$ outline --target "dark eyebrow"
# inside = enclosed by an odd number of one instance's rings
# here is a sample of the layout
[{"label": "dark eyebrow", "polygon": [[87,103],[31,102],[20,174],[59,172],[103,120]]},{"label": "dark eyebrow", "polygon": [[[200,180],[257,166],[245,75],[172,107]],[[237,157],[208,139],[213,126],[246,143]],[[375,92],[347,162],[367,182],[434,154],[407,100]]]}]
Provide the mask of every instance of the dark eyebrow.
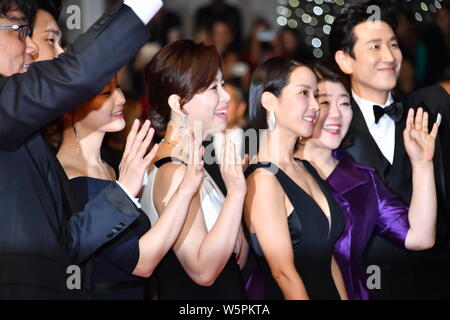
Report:
[{"label": "dark eyebrow", "polygon": [[[383,40],[379,38],[375,38],[377,39],[372,39],[366,42],[366,44],[378,42],[380,42]],[[397,41],[397,37],[395,36],[391,37],[388,41],[390,42],[391,41]]]},{"label": "dark eyebrow", "polygon": [[55,35],[56,36],[61,36],[62,34],[60,30],[52,29],[48,29],[43,32],[47,32]]},{"label": "dark eyebrow", "polygon": [[381,42],[383,40],[378,38],[377,39],[373,39],[366,42],[366,44],[377,42]]},{"label": "dark eyebrow", "polygon": [[22,25],[27,25],[28,23],[28,19],[24,16],[16,17],[18,16],[8,16],[5,18],[13,23],[16,23]]},{"label": "dark eyebrow", "polygon": [[[323,93],[319,93],[317,97],[327,97],[332,96],[331,94]],[[350,98],[350,97],[347,93],[346,93],[339,94],[339,97],[343,97],[351,99]]]},{"label": "dark eyebrow", "polygon": [[311,86],[303,84],[294,85],[297,87],[303,87],[308,89],[311,90]]}]

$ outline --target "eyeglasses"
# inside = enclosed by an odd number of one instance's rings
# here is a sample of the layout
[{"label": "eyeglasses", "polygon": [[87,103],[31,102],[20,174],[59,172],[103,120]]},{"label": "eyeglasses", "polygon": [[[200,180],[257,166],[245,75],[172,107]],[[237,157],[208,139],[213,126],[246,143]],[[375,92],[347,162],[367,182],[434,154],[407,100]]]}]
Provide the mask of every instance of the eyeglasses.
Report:
[{"label": "eyeglasses", "polygon": [[0,30],[14,30],[18,31],[18,36],[19,40],[24,41],[27,37],[32,35],[32,27],[29,25],[23,25],[19,26],[16,25],[12,26],[0,26]]}]

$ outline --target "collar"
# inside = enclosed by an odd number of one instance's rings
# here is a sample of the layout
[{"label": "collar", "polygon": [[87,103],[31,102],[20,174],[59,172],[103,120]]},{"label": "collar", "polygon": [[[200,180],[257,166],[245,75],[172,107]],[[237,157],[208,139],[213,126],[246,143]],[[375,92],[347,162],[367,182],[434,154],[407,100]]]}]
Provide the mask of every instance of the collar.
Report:
[{"label": "collar", "polygon": [[371,168],[355,164],[351,158],[346,152],[340,150],[336,150],[333,152],[333,156],[340,161],[333,171],[326,180],[329,186],[338,194],[342,195],[354,189],[355,188],[367,183],[367,179],[363,175],[359,169],[372,170]]},{"label": "collar", "polygon": [[380,105],[379,104],[369,100],[364,99],[360,97],[352,90],[352,95],[356,103],[358,104],[359,108],[363,114],[364,118],[369,126],[375,123],[375,118],[373,110],[373,105],[378,105],[383,108],[387,107],[388,106],[394,102],[394,100],[391,92],[389,92],[386,103],[382,105]]}]

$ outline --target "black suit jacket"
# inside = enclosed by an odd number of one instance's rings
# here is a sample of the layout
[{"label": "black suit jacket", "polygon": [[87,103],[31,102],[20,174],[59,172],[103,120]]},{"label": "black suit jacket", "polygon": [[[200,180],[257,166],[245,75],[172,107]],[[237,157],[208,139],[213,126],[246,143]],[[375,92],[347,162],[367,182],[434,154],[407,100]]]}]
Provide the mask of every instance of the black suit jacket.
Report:
[{"label": "black suit jacket", "polygon": [[[397,247],[378,235],[373,235],[367,246],[365,254],[365,266],[378,265],[381,269],[381,290],[373,290],[371,293],[374,299],[395,299],[438,298],[447,296],[449,292],[447,277],[448,272],[438,265],[447,265],[448,259],[441,254],[429,250],[425,252],[409,252],[405,249]],[[396,123],[394,160],[392,166],[384,156],[371,135],[364,119],[363,115],[356,102],[352,99],[353,118],[345,141],[346,145],[343,149],[349,153],[356,162],[375,168],[378,176],[391,191],[402,199],[404,203],[409,205],[412,193],[412,171],[411,164],[404,147],[403,132],[406,124],[407,104],[406,102],[402,120]],[[434,161],[435,171],[438,172],[443,165],[441,156],[442,151],[437,141],[436,154]],[[436,176],[438,195],[442,193],[440,178]],[[438,224],[438,229],[446,228],[445,224]],[[440,203],[439,211],[446,210]]]},{"label": "black suit jacket", "polygon": [[439,112],[442,116],[442,121],[439,129],[439,133],[436,142],[437,147],[434,158],[434,163],[439,205],[438,220],[438,231],[437,235],[438,245],[444,246],[450,251],[449,227],[450,225],[450,96],[441,85],[435,83],[435,85],[417,90],[407,97],[407,105],[415,108],[422,107],[429,113],[429,128],[431,128],[435,121]]},{"label": "black suit jacket", "polygon": [[129,7],[119,3],[110,10],[85,34],[74,43],[67,52],[55,60],[33,64],[27,73],[0,79],[0,299],[21,298],[72,298],[74,291],[67,290],[66,281],[69,275],[66,271],[69,264],[80,264],[102,245],[115,237],[141,214],[117,183],[109,186],[80,212],[72,215],[68,201],[70,191],[65,183],[65,176],[54,155],[49,150],[38,130],[49,121],[72,109],[100,91],[118,71],[148,39],[147,28]]}]

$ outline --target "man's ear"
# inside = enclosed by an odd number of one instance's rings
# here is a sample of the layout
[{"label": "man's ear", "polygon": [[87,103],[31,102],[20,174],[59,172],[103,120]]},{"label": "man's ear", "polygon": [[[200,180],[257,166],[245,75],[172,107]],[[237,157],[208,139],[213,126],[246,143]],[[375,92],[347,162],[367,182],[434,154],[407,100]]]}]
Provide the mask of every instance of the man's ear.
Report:
[{"label": "man's ear", "polygon": [[272,93],[267,91],[264,91],[261,97],[261,105],[268,111],[274,111],[277,105],[278,101],[277,97]]},{"label": "man's ear", "polygon": [[335,60],[342,72],[343,72],[348,75],[350,75],[353,73],[353,69],[352,62],[353,58],[347,53],[342,50],[338,50],[335,55]]},{"label": "man's ear", "polygon": [[180,96],[176,95],[177,94],[172,94],[168,99],[168,103],[173,112],[177,113],[175,114],[183,115],[184,113],[181,109],[181,100]]}]

